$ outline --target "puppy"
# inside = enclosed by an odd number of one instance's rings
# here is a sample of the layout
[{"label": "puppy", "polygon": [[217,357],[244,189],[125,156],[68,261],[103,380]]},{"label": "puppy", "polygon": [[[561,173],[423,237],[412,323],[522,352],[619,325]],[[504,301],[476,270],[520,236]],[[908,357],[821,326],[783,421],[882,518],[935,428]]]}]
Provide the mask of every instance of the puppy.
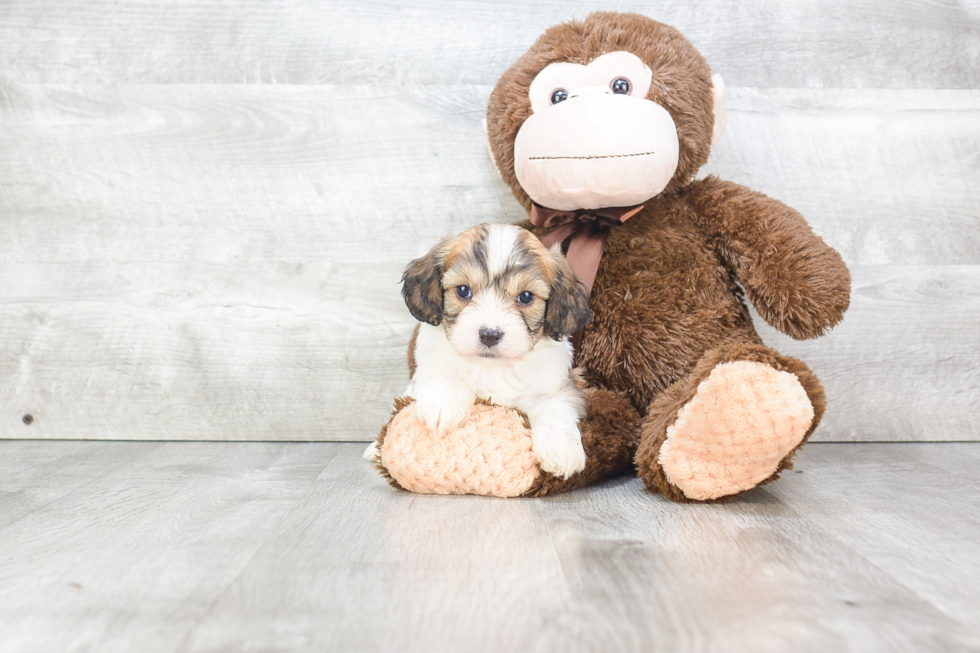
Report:
[{"label": "puppy", "polygon": [[[462,421],[477,398],[524,412],[530,420],[533,451],[542,469],[564,479],[584,468],[586,458],[577,424],[584,412],[584,398],[572,367],[573,351],[568,337],[589,322],[589,294],[557,249],[547,250],[533,234],[515,225],[485,224],[471,228],[455,238],[444,239],[426,255],[411,262],[404,272],[402,294],[411,313],[420,323],[415,346],[416,371],[405,393],[416,399],[415,410],[420,419],[439,434]],[[378,454],[376,445],[370,446],[364,456],[375,460]]]}]

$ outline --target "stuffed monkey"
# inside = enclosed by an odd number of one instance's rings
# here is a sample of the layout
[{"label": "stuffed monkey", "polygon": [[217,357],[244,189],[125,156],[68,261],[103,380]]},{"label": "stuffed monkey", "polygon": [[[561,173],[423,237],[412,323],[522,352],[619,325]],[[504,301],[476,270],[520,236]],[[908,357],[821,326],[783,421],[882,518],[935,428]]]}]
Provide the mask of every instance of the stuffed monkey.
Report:
[{"label": "stuffed monkey", "polygon": [[[475,485],[451,475],[460,461],[472,477],[485,448],[506,441],[521,444],[527,439],[526,426],[513,410],[479,405],[458,429],[471,433],[463,450],[447,452],[411,418],[410,399],[401,400],[382,433],[380,466],[394,483],[413,465],[425,464],[439,488],[409,487],[417,491],[537,495],[576,488],[619,472],[631,462],[648,489],[676,501],[726,501],[778,477],[817,427],[826,405],[823,387],[805,364],[765,346],[753,327],[745,297],[769,324],[796,339],[817,338],[839,322],[849,304],[850,276],[841,256],[816,235],[798,212],[778,201],[740,185],[712,177],[693,180],[725,128],[724,85],[693,45],[674,28],[635,14],[599,13],[551,28],[500,78],[488,101],[487,134],[495,165],[531,218],[524,224],[547,244],[560,243],[574,271],[591,289],[592,320],[576,338],[578,362],[591,389],[587,414],[580,424],[587,456],[585,471],[563,480],[542,473],[524,453],[496,456]],[[486,491],[486,481],[519,469],[508,491]]]}]

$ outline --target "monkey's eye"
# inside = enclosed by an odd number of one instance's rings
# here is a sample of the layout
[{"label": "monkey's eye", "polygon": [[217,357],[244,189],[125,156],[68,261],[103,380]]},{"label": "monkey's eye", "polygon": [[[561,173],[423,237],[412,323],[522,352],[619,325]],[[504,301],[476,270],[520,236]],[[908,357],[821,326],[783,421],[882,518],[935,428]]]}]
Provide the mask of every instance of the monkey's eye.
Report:
[{"label": "monkey's eye", "polygon": [[462,299],[470,299],[472,296],[472,292],[470,288],[466,285],[458,285],[455,290],[458,297]]},{"label": "monkey's eye", "polygon": [[624,77],[619,77],[610,82],[610,88],[614,94],[629,94],[632,89],[631,81]]},{"label": "monkey's eye", "polygon": [[553,105],[559,103],[568,99],[568,95],[567,90],[560,88],[554,90],[551,96],[551,104]]},{"label": "monkey's eye", "polygon": [[535,296],[532,292],[528,291],[523,291],[518,295],[517,300],[518,304],[527,305],[533,302]]}]

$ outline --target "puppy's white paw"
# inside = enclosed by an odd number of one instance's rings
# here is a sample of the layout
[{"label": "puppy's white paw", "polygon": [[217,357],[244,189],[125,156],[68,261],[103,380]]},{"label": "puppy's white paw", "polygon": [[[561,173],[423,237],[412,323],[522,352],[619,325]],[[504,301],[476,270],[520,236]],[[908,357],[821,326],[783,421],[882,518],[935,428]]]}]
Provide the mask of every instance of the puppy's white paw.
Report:
[{"label": "puppy's white paw", "polygon": [[377,441],[370,444],[363,452],[362,457],[366,460],[370,462],[375,462],[375,463],[380,461],[380,453]]},{"label": "puppy's white paw", "polygon": [[473,403],[473,399],[457,392],[446,392],[440,393],[417,390],[415,409],[418,416],[430,429],[440,435],[447,430],[457,425],[468,413]]},{"label": "puppy's white paw", "polygon": [[532,429],[532,449],[543,471],[565,479],[585,468],[586,457],[578,428],[574,426],[571,430],[558,427],[545,426]]}]

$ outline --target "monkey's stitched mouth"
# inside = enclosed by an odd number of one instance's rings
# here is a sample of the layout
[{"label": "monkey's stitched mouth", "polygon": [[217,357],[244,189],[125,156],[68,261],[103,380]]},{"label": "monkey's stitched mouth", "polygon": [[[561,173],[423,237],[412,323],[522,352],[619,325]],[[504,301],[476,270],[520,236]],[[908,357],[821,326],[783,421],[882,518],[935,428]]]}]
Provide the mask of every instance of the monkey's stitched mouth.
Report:
[{"label": "monkey's stitched mouth", "polygon": [[652,155],[656,152],[651,151],[649,152],[626,154],[605,155],[593,156],[595,155],[585,156],[547,156],[529,157],[529,160],[586,160],[597,159],[620,158],[634,157]]}]

